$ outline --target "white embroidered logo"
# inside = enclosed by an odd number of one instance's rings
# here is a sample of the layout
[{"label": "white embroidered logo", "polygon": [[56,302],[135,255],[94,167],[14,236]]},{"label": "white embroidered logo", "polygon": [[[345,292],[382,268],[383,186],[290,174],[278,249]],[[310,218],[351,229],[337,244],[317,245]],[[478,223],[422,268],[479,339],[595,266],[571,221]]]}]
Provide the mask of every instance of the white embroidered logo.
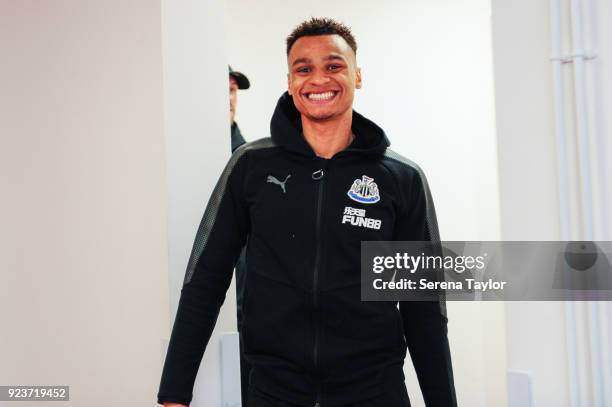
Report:
[{"label": "white embroidered logo", "polygon": [[362,179],[356,179],[347,193],[350,198],[355,201],[361,203],[367,204],[371,204],[379,202],[380,200],[379,190],[377,185],[372,178],[371,178],[363,174]]},{"label": "white embroidered logo", "polygon": [[366,218],[366,209],[360,209],[346,206],[344,210],[343,218],[341,223],[343,224],[348,223],[354,226],[366,228],[380,230],[382,223],[380,219]]}]

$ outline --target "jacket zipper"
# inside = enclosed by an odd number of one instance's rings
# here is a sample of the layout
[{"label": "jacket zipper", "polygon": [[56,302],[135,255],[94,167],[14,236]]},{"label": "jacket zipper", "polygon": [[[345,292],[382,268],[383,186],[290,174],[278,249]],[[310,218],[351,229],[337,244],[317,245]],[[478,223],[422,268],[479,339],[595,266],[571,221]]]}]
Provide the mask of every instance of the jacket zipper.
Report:
[{"label": "jacket zipper", "polygon": [[[311,176],[314,180],[319,182],[318,189],[315,240],[317,244],[315,258],[315,265],[313,273],[313,300],[315,311],[315,336],[313,352],[313,358],[315,370],[318,374],[319,344],[320,329],[319,298],[319,276],[321,260],[321,251],[322,247],[321,238],[321,230],[323,203],[323,197],[325,182],[325,175],[326,163],[324,160],[322,168],[314,172]],[[317,376],[317,390],[316,401],[314,407],[320,407],[321,391],[321,386],[319,378]]]}]

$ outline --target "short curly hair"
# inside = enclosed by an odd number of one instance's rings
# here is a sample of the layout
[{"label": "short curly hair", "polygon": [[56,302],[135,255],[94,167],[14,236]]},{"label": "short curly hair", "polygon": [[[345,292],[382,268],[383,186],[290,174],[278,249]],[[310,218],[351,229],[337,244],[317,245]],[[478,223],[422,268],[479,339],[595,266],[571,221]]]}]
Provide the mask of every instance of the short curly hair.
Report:
[{"label": "short curly hair", "polygon": [[331,18],[322,18],[312,17],[312,18],[303,22],[296,27],[286,39],[286,52],[288,56],[291,49],[295,42],[300,38],[306,36],[333,35],[335,34],[341,36],[353,50],[356,54],[357,48],[357,43],[349,27]]}]

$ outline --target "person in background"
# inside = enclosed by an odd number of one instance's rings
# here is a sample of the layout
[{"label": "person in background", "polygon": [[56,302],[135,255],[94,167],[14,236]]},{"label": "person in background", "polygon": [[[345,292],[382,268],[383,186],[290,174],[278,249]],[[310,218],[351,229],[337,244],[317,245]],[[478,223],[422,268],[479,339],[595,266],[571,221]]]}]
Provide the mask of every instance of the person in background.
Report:
[{"label": "person in background", "polygon": [[231,151],[233,152],[240,146],[246,142],[235,120],[237,100],[237,91],[247,89],[250,87],[250,83],[247,77],[242,73],[238,71],[234,71],[230,65],[229,67],[229,81],[230,103],[230,112],[231,134]]}]

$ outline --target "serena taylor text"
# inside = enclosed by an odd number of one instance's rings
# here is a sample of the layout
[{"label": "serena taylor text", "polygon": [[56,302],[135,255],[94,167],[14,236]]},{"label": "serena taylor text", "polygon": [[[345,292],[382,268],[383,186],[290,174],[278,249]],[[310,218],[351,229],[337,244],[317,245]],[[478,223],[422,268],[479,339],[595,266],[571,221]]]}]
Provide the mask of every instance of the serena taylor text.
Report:
[{"label": "serena taylor text", "polygon": [[379,290],[414,290],[418,289],[429,290],[435,290],[439,289],[446,290],[475,290],[480,291],[499,290],[503,290],[507,282],[505,281],[495,281],[491,279],[487,281],[479,281],[467,278],[462,281],[430,281],[424,278],[417,281],[406,279],[401,279],[397,281],[385,281],[378,279],[373,280],[374,289]]}]

